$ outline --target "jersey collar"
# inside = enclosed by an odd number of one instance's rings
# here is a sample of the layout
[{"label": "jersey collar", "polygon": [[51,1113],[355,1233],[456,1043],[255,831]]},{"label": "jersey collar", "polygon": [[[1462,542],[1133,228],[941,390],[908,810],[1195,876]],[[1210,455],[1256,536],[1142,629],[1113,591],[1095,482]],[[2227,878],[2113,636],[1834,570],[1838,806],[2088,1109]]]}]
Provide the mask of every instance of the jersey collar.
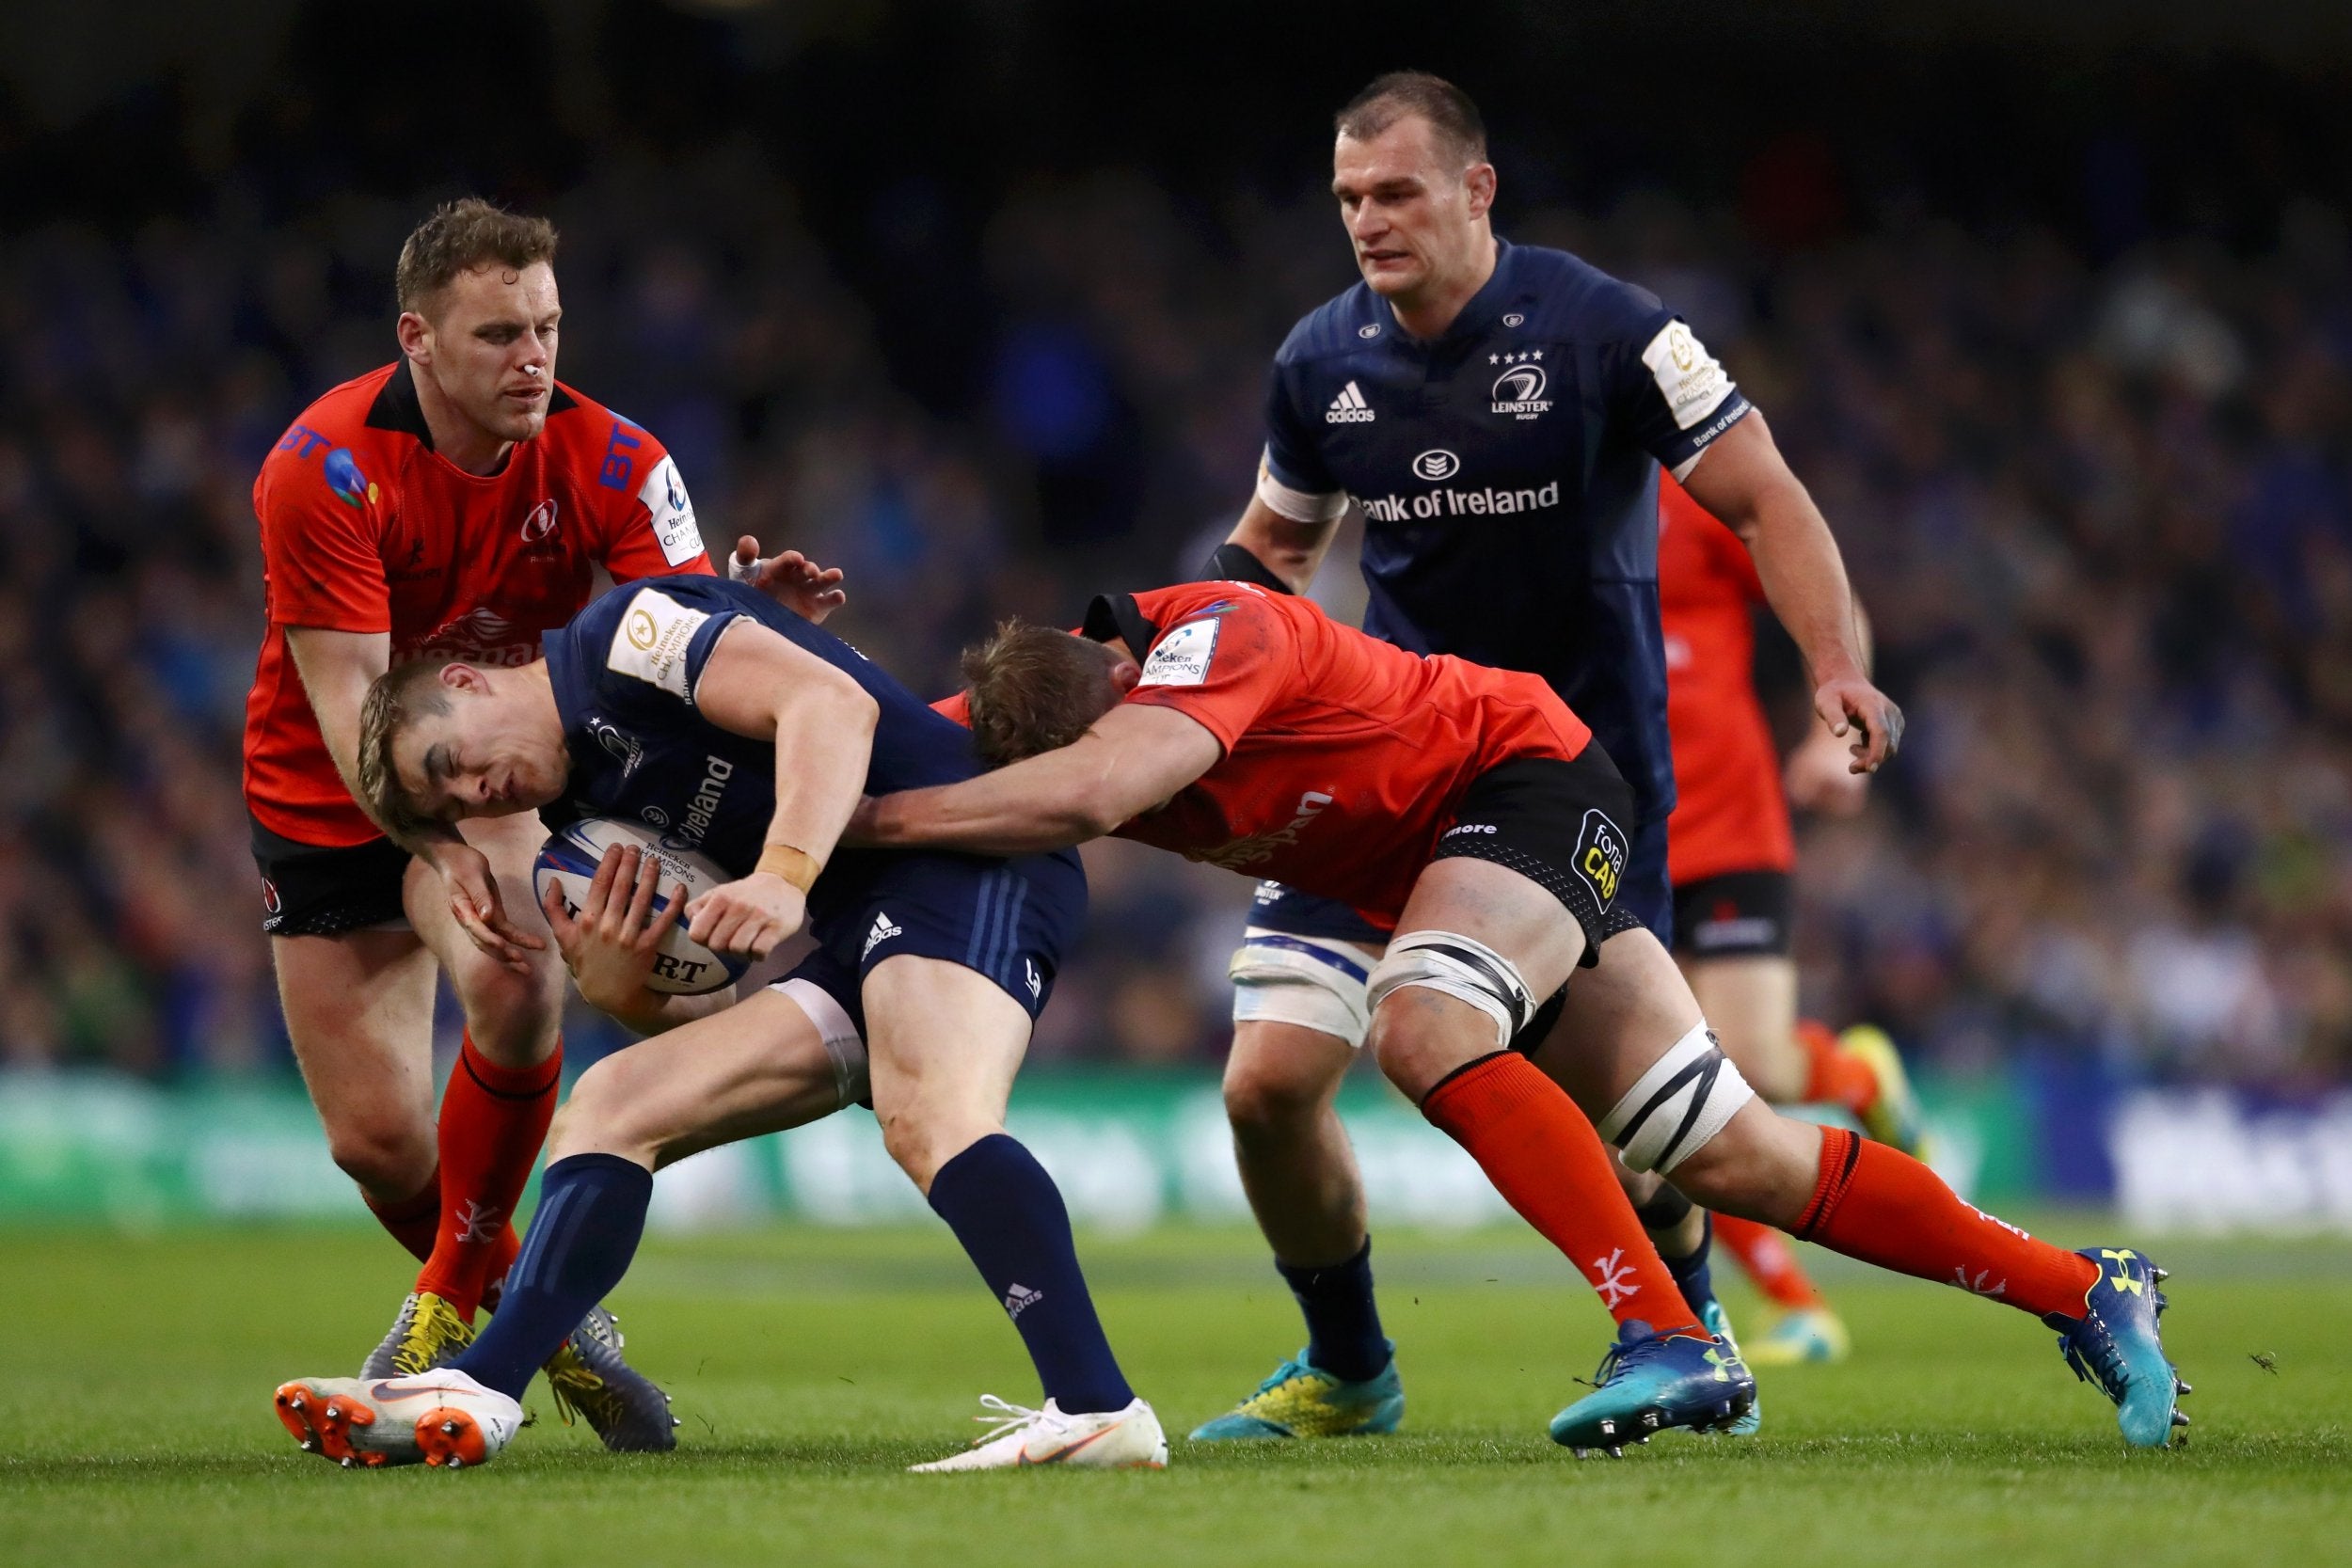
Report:
[{"label": "jersey collar", "polygon": [[[364,424],[370,428],[388,430],[411,436],[431,451],[435,446],[421,406],[411,366],[405,358],[394,364],[389,376],[371,405]],[[577,401],[559,381],[551,390],[548,404],[549,416],[577,406]]]},{"label": "jersey collar", "polygon": [[1115,637],[1122,641],[1138,662],[1146,660],[1160,629],[1143,615],[1133,594],[1123,594],[1113,595],[1098,595],[1091,601],[1082,623],[1082,633],[1094,641],[1108,642]]}]

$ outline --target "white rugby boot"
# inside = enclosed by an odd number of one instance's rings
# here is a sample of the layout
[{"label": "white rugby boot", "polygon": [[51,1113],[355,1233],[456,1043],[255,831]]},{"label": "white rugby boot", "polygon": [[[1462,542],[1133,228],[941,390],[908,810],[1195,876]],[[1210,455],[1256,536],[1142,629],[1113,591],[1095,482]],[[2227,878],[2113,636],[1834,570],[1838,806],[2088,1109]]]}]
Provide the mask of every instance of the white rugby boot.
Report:
[{"label": "white rugby boot", "polygon": [[452,1368],[419,1374],[378,1379],[354,1378],[298,1379],[280,1386],[275,1394],[275,1412],[303,1449],[352,1468],[422,1463],[453,1469],[484,1464],[501,1450],[524,1422],[519,1402]]},{"label": "white rugby boot", "polygon": [[965,1451],[938,1461],[909,1466],[915,1472],[966,1471],[1053,1465],[1111,1468],[1163,1468],[1168,1452],[1163,1429],[1152,1408],[1139,1397],[1117,1412],[1065,1414],[1050,1398],[1042,1409],[1034,1410],[1008,1402],[991,1394],[979,1399],[987,1413],[973,1418],[992,1427]]}]

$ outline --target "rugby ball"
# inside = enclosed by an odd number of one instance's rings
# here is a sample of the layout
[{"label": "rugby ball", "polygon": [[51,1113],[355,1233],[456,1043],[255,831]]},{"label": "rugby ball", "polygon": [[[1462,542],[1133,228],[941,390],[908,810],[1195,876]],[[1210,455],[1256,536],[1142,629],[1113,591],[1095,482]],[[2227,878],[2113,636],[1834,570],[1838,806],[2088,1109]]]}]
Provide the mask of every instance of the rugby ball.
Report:
[{"label": "rugby ball", "polygon": [[[543,902],[550,881],[560,889],[566,909],[577,915],[605,853],[612,846],[633,846],[660,861],[660,879],[652,909],[658,914],[666,905],[673,891],[683,882],[689,901],[734,879],[704,855],[662,847],[657,832],[643,824],[616,818],[585,818],[548,837],[536,858],[533,876],[534,892]],[[733,985],[750,966],[749,960],[722,956],[691,939],[682,920],[665,935],[647,983],[650,990],[668,994],[701,996]]]}]

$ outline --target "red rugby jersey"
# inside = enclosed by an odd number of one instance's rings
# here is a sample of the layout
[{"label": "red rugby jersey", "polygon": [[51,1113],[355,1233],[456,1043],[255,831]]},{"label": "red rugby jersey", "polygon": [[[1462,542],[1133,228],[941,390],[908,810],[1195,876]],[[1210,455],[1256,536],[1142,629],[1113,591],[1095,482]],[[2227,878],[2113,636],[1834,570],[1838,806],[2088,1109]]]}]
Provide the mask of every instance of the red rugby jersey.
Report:
[{"label": "red rugby jersey", "polygon": [[1144,663],[1143,679],[1125,701],[1171,708],[1204,725],[1224,748],[1224,758],[1164,807],[1121,826],[1120,835],[1356,906],[1373,919],[1393,923],[1473,779],[1502,761],[1526,756],[1576,757],[1591,734],[1542,679],[1444,656],[1422,657],[1334,622],[1311,601],[1225,581],[1186,584],[1097,602],[1087,629],[1099,637],[1115,630]]},{"label": "red rugby jersey", "polygon": [[1754,685],[1755,608],[1766,601],[1747,546],[1671,478],[1661,472],[1659,577],[1668,681],[1668,718],[1677,797],[1668,826],[1670,881],[1678,886],[1736,871],[1790,869],[1794,860],[1793,838],[1781,782],[1778,751]]},{"label": "red rugby jersey", "polygon": [[405,360],[335,388],[305,410],[264,462],[253,491],[265,566],[267,626],[247,706],[244,749],[246,801],[269,831],[300,843],[341,847],[378,837],[374,825],[351,799],[329,755],[284,638],[286,626],[389,633],[393,663],[429,655],[522,666],[539,657],[541,634],[565,623],[588,601],[596,563],[617,579],[711,570],[676,467],[653,435],[558,383],[542,434],[516,445],[502,469],[487,477],[466,473],[434,451]]}]

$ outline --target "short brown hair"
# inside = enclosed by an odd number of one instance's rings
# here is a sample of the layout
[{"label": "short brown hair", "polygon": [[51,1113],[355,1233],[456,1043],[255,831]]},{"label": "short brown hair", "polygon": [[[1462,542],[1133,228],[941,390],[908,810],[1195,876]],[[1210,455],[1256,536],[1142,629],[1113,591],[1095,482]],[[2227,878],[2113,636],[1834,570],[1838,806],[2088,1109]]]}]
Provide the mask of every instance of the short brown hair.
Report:
[{"label": "short brown hair", "polygon": [[416,228],[404,243],[396,268],[395,284],[399,309],[424,313],[425,304],[462,273],[494,263],[517,271],[538,262],[553,262],[558,244],[557,230],[546,218],[511,213],[477,197],[444,203]]},{"label": "short brown hair", "polygon": [[1119,698],[1102,647],[1067,631],[1025,624],[1015,618],[1003,622],[990,641],[964,651],[960,666],[968,692],[970,721],[979,755],[993,768],[1074,743]]},{"label": "short brown hair", "polygon": [[1337,112],[1334,127],[1339,135],[1357,140],[1371,140],[1407,116],[1419,116],[1430,122],[1440,143],[1461,156],[1463,167],[1486,160],[1486,135],[1482,116],[1472,100],[1459,87],[1434,74],[1415,70],[1386,73],[1374,80]]},{"label": "short brown hair", "polygon": [[394,839],[412,839],[438,823],[415,801],[397,771],[392,750],[401,735],[421,717],[448,715],[451,703],[439,676],[451,660],[421,659],[393,667],[371,684],[362,702],[357,764],[359,803]]}]

